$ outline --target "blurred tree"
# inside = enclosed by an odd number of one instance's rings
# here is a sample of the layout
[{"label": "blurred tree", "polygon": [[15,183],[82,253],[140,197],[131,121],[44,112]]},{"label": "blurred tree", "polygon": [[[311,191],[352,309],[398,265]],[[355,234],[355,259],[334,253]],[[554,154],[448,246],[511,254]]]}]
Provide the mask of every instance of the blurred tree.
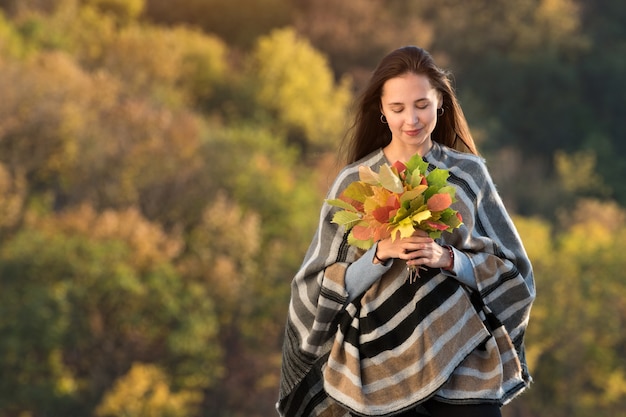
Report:
[{"label": "blurred tree", "polygon": [[626,322],[626,285],[623,281],[622,272],[626,266],[622,255],[626,248],[626,213],[614,203],[591,200],[581,200],[573,211],[564,216],[555,240],[549,224],[516,221],[532,259],[537,279],[538,298],[533,309],[528,337],[528,356],[535,383],[523,400],[512,403],[509,415],[590,417],[618,415],[625,406],[626,373],[625,356],[626,337],[621,330]]},{"label": "blurred tree", "polygon": [[81,4],[86,4],[92,6],[105,13],[111,13],[120,21],[126,23],[136,20],[143,12],[145,8],[145,0],[81,0]]},{"label": "blurred tree", "polygon": [[274,28],[288,25],[291,17],[291,0],[233,0],[229,1],[217,0],[180,0],[175,3],[167,0],[146,0],[146,14],[149,19],[157,23],[166,24],[188,24],[202,28],[205,32],[215,34],[232,46],[249,47],[256,42],[257,37],[265,34]]},{"label": "blurred tree", "polygon": [[78,158],[76,137],[79,130],[85,128],[90,122],[88,110],[94,107],[94,94],[90,92],[93,86],[91,78],[76,67],[68,56],[59,53],[41,54],[36,59],[21,63],[0,61],[0,71],[4,74],[0,79],[0,88],[3,92],[3,98],[0,102],[0,159],[11,172],[22,172],[29,184],[29,190],[41,192],[46,189],[58,189],[67,179],[67,171]]},{"label": "blurred tree", "polygon": [[150,365],[135,363],[124,377],[119,378],[113,388],[107,393],[95,412],[96,417],[118,416],[133,417],[187,417],[192,414],[192,403],[197,402],[198,393],[189,392],[181,393],[174,393],[170,392],[169,382],[166,374],[154,365]]},{"label": "blurred tree", "polygon": [[262,107],[270,112],[270,118],[286,131],[289,140],[298,143],[305,149],[306,145],[332,147],[338,142],[347,126],[347,109],[351,98],[348,79],[344,79],[336,86],[331,70],[325,58],[310,45],[306,39],[298,37],[292,29],[274,30],[270,35],[260,38],[252,56],[251,74],[257,81],[258,88],[256,92],[258,102]]},{"label": "blurred tree", "polygon": [[216,84],[220,83],[225,71],[225,47],[218,39],[188,29],[180,28],[173,30],[167,30],[154,27],[143,27],[133,26],[121,31],[106,44],[101,57],[92,64],[111,73],[124,82],[127,92],[153,96],[161,103],[179,104],[189,101],[193,104],[198,101],[209,98]]},{"label": "blurred tree", "polygon": [[486,151],[505,145],[514,145],[525,150],[526,154],[553,154],[556,149],[574,150],[584,139],[583,128],[588,128],[580,87],[580,78],[574,65],[576,55],[585,49],[589,41],[579,32],[580,26],[579,8],[573,0],[524,0],[513,4],[503,1],[486,2],[482,0],[463,1],[446,0],[432,7],[428,14],[435,22],[436,29],[433,42],[433,51],[446,53],[450,58],[450,66],[457,78],[461,80],[459,94],[463,100],[468,99],[471,105],[465,106],[470,121],[487,131],[488,141],[482,144]]},{"label": "blurred tree", "polygon": [[426,5],[422,2],[413,2],[409,5],[405,0],[390,0],[383,2],[375,0],[363,0],[356,2],[341,2],[330,0],[293,0],[295,7],[294,24],[300,36],[308,39],[316,48],[328,56],[337,77],[348,74],[354,79],[357,87],[363,86],[379,60],[390,51],[399,47],[411,44],[428,48],[432,42],[433,30],[432,24],[423,18],[422,13]]},{"label": "blurred tree", "polygon": [[25,204],[27,184],[23,176],[19,172],[14,174],[10,172],[0,163],[0,237],[9,231],[15,230],[21,221]]},{"label": "blurred tree", "polygon": [[285,144],[284,139],[257,125],[219,128],[211,132],[207,139],[205,151],[210,169],[208,176],[214,179],[217,191],[213,193],[214,203],[208,206],[202,221],[189,237],[188,269],[202,273],[219,296],[217,306],[223,327],[221,341],[225,355],[225,365],[229,370],[228,377],[209,391],[205,404],[208,410],[213,410],[212,417],[233,415],[233,409],[244,415],[259,417],[273,414],[281,355],[280,348],[288,299],[289,283],[315,228],[317,213],[323,197],[315,191],[316,173],[300,159],[297,150]]},{"label": "blurred tree", "polygon": [[43,412],[59,415],[87,415],[117,378],[127,373],[133,362],[158,363],[171,377],[172,390],[196,390],[209,386],[221,373],[219,346],[215,342],[218,325],[207,288],[182,280],[172,265],[173,256],[178,255],[180,243],[164,234],[158,227],[147,222],[135,211],[96,213],[88,207],[54,216],[30,216],[29,225],[0,247],[0,278],[3,287],[0,320],[0,368],[4,370],[0,389],[0,410],[29,411],[39,416]]},{"label": "blurred tree", "polygon": [[24,43],[20,35],[12,23],[6,18],[4,13],[0,9],[0,60],[5,57],[12,58],[25,55],[28,51],[26,51]]},{"label": "blurred tree", "polygon": [[622,2],[614,0],[581,0],[581,30],[591,39],[592,45],[577,63],[582,74],[581,87],[589,115],[590,123],[594,128],[592,133],[586,135],[584,147],[595,151],[598,157],[598,171],[611,187],[613,197],[623,205],[626,205],[626,184],[622,179],[626,174],[626,159],[622,157],[626,152],[626,144],[622,137],[626,129],[626,120],[623,116],[623,110],[626,106],[626,97],[623,93],[626,89],[626,81],[623,76],[626,69],[626,62],[623,58],[626,54],[626,28],[622,23],[626,18],[626,10]]},{"label": "blurred tree", "polygon": [[602,182],[602,178],[597,174],[596,157],[595,153],[591,151],[581,151],[572,155],[568,155],[562,151],[558,151],[555,156],[555,166],[563,191],[579,195],[584,194],[599,197],[607,194],[606,185]]}]

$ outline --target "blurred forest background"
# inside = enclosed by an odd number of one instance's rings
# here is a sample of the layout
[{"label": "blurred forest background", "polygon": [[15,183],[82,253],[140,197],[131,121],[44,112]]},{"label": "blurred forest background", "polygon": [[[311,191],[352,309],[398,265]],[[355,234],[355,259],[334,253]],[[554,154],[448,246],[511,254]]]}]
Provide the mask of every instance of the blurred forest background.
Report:
[{"label": "blurred forest background", "polygon": [[622,415],[626,409],[626,52],[626,7],[621,0],[357,0],[0,0],[0,417],[88,416],[165,417],[262,417],[275,415],[283,330],[291,280],[308,246],[325,192],[338,167],[336,151],[348,124],[351,102],[382,55],[402,45],[417,44],[431,51],[439,64],[454,72],[458,94],[482,153],[522,235],[535,268],[538,292],[527,338],[529,360],[535,381],[533,388],[503,410],[507,417],[598,417]]}]

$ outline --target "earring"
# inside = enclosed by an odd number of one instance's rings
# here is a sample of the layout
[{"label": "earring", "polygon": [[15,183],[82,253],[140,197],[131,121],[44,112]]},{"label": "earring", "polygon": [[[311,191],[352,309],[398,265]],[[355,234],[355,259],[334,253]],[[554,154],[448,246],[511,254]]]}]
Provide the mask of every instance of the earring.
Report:
[{"label": "earring", "polygon": [[[442,107],[438,109],[437,114],[438,116],[442,116],[444,113],[444,108]],[[440,109],[440,113],[439,111]]]},{"label": "earring", "polygon": [[386,124],[388,123],[386,118],[384,114],[381,113],[380,118],[381,123]]}]

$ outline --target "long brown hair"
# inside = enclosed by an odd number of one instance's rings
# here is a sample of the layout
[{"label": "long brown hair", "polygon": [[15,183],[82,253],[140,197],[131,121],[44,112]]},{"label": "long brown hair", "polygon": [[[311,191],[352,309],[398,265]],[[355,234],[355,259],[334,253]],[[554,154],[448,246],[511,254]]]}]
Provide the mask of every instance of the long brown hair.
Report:
[{"label": "long brown hair", "polygon": [[421,48],[413,46],[405,46],[394,51],[383,58],[373,73],[365,89],[360,96],[357,102],[354,124],[348,132],[344,146],[345,160],[349,163],[355,162],[370,153],[389,144],[391,140],[391,133],[387,125],[380,120],[380,111],[382,91],[384,85],[387,80],[409,73],[427,76],[432,86],[442,94],[444,114],[439,117],[435,128],[431,136],[433,140],[454,149],[465,152],[477,154],[477,150],[464,115],[457,99],[449,77],[449,73],[435,65],[434,61],[428,52]]}]

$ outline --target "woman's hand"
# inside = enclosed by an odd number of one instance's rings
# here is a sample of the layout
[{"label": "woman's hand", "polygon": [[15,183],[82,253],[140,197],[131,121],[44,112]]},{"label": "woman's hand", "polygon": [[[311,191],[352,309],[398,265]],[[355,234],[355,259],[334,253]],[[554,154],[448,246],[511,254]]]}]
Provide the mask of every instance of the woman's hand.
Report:
[{"label": "woman's hand", "polygon": [[412,237],[392,240],[388,238],[378,242],[375,263],[377,258],[383,262],[391,258],[396,258],[405,260],[408,266],[426,266],[434,268],[444,268],[450,265],[452,260],[449,251],[437,243],[423,231],[417,230]]}]

